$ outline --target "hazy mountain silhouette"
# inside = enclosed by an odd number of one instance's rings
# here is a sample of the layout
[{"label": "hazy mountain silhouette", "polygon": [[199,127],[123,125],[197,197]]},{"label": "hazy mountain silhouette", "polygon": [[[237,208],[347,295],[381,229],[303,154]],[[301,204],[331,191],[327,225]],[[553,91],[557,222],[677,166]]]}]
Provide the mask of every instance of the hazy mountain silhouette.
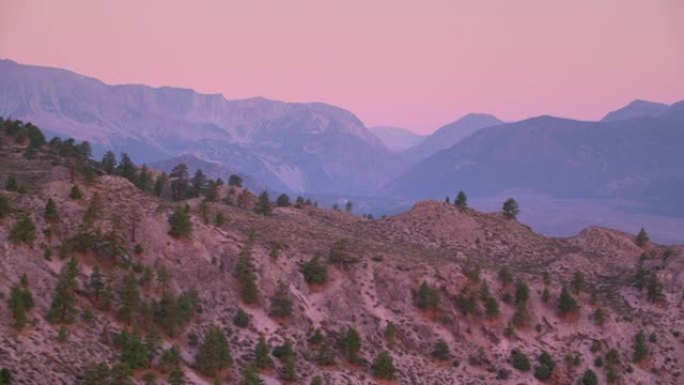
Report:
[{"label": "hazy mountain silhouette", "polygon": [[426,137],[422,135],[419,135],[405,128],[386,126],[379,126],[375,127],[369,127],[370,131],[378,137],[390,151],[402,151],[415,146],[422,142]]},{"label": "hazy mountain silhouette", "polygon": [[191,152],[206,160],[219,162],[250,175],[275,188],[292,191],[361,193],[370,191],[395,173],[396,165],[388,159],[392,156],[379,139],[368,130],[357,117],[345,110],[322,103],[296,104],[257,98],[229,101],[219,95],[202,95],[191,90],[166,87],[155,88],[139,85],[107,85],[98,80],[59,69],[22,65],[4,59],[0,63],[0,115],[34,122],[50,133],[91,141],[97,154],[109,149],[128,152],[137,162],[151,162]]}]

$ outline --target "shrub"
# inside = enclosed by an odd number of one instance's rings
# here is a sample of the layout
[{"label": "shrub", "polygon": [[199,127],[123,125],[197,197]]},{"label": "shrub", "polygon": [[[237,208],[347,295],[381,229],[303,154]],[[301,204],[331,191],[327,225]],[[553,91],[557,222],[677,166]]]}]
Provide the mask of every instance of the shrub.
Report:
[{"label": "shrub", "polygon": [[388,352],[381,352],[375,359],[371,367],[373,376],[379,378],[391,380],[395,378],[395,372],[396,370],[393,364],[393,360]]},{"label": "shrub", "polygon": [[26,216],[19,220],[15,225],[10,232],[9,237],[10,241],[14,243],[22,243],[31,244],[35,240],[36,236],[36,228],[33,222],[30,217]]},{"label": "shrub", "polygon": [[516,369],[522,371],[526,371],[530,370],[530,363],[528,357],[521,351],[517,349],[513,349],[511,352],[511,365]]}]

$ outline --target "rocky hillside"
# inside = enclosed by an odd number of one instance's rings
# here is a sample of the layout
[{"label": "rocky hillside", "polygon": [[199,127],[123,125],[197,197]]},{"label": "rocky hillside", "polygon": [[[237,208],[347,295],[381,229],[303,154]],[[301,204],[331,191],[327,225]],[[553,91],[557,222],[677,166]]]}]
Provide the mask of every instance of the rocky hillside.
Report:
[{"label": "rocky hillside", "polygon": [[681,384],[684,353],[684,247],[661,247],[641,237],[601,228],[590,228],[571,238],[546,238],[500,213],[485,213],[432,201],[418,202],[409,212],[378,220],[278,199],[279,206],[238,187],[219,186],[217,195],[206,191],[199,197],[173,202],[133,183],[125,166],[108,174],[105,166],[91,161],[79,144],[55,142],[44,144],[31,127],[4,122],[0,150],[0,179],[6,188],[0,194],[0,366],[13,384],[75,384],[169,383],[181,384],[270,384],[569,384]]},{"label": "rocky hillside", "polygon": [[108,85],[97,80],[59,69],[24,65],[0,59],[0,116],[32,121],[53,135],[88,140],[93,146],[94,152],[101,155],[106,150],[125,151],[138,161],[149,163],[189,153],[209,161],[218,162],[252,176],[273,188],[283,191],[322,193],[361,193],[370,191],[395,173],[396,167],[388,151],[379,139],[369,131],[357,117],[345,110],[321,103],[298,104],[281,102],[260,98],[241,100],[226,100],[223,96],[198,94],[191,90],[166,87],[156,88],[139,85]]}]

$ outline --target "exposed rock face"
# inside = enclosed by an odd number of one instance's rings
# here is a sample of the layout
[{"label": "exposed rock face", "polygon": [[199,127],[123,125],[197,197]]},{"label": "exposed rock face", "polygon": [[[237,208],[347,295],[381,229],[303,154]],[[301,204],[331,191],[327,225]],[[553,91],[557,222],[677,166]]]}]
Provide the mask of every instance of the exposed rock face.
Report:
[{"label": "exposed rock face", "polygon": [[[524,351],[535,366],[540,353],[547,350],[557,362],[552,383],[575,384],[587,367],[593,369],[605,384],[605,368],[594,368],[594,359],[614,347],[623,357],[618,372],[625,383],[680,384],[684,351],[682,294],[684,247],[669,249],[653,244],[638,248],[629,234],[593,227],[571,238],[544,238],[514,220],[435,202],[420,202],[410,211],[384,220],[369,220],[329,209],[281,207],[269,217],[222,203],[208,203],[209,223],[203,221],[200,199],[189,200],[193,230],[189,238],[175,239],[168,235],[168,218],[176,204],[155,198],[117,176],[100,176],[89,186],[78,176],[76,181],[85,195],[81,200],[69,200],[69,171],[64,160],[42,153],[34,160],[25,159],[19,148],[0,146],[0,180],[14,174],[27,193],[4,192],[14,210],[0,222],[0,291],[7,297],[11,287],[26,272],[36,303],[25,331],[16,332],[4,301],[0,309],[0,367],[9,367],[17,384],[74,383],[88,362],[103,361],[114,364],[121,352],[112,342],[113,335],[124,327],[113,311],[93,310],[94,321],[78,320],[67,327],[71,336],[64,343],[57,342],[58,327],[45,320],[60,269],[66,262],[57,256],[60,244],[77,233],[90,200],[97,192],[103,202],[93,225],[105,232],[118,232],[125,252],[132,262],[155,269],[163,265],[170,271],[170,286],[177,291],[196,288],[203,308],[179,337],[164,336],[164,346],[181,345],[184,371],[191,384],[209,384],[213,381],[193,370],[196,348],[190,335],[201,336],[211,325],[230,330],[231,351],[236,363],[221,377],[224,383],[237,383],[239,372],[254,356],[254,346],[261,333],[272,347],[290,339],[295,348],[298,383],[307,384],[317,374],[329,385],[374,384],[369,365],[380,351],[389,351],[397,369],[396,384],[537,384],[531,372],[518,372],[508,363],[513,347]],[[348,364],[335,342],[331,346],[337,357],[335,366],[318,366],[315,359],[317,347],[306,341],[317,327],[334,340],[351,325],[362,337],[361,363]],[[72,253],[79,262],[77,308],[94,309],[87,278],[95,265],[100,265],[118,289],[123,275],[132,272],[95,253]],[[252,232],[255,236],[253,251],[260,297],[257,305],[246,305],[241,301],[239,285],[233,273],[240,252]],[[333,243],[346,239],[345,253],[355,262],[348,265],[327,264],[328,280],[324,285],[307,285],[298,267],[319,251],[325,261]],[[515,313],[513,284],[504,286],[496,274],[503,265],[508,267],[516,279],[529,286],[528,319],[509,336],[504,332]],[[583,272],[587,283],[576,297],[581,308],[573,316],[558,316],[558,300],[562,285],[571,281],[576,271]],[[459,294],[480,293],[482,282],[488,282],[490,294],[500,306],[500,316],[486,318],[482,301],[476,296],[476,314],[465,314],[459,304]],[[631,284],[641,259],[642,266],[662,279],[664,296],[655,304]],[[278,280],[284,281],[294,305],[293,314],[285,320],[267,316]],[[31,245],[11,243],[7,235],[21,216],[30,215],[39,231]],[[632,338],[640,330],[656,336],[656,342],[648,342],[649,360],[632,364]],[[422,281],[436,290],[440,299],[437,309],[419,310],[415,300]],[[56,201],[61,219],[57,225],[46,223],[42,215],[48,197]],[[237,328],[231,320],[240,306],[252,317],[249,328]],[[431,355],[438,339],[449,345],[449,358],[442,362]],[[140,289],[144,298],[159,298],[161,290],[159,282]],[[598,326],[590,317],[599,306],[608,313],[605,326]],[[281,384],[275,369],[260,373],[269,384]],[[227,221],[220,227],[211,222],[215,213],[222,212]],[[389,321],[397,327],[392,341],[384,336]],[[579,365],[565,365],[565,356],[579,356]],[[546,303],[541,298],[545,287],[551,295]],[[133,252],[136,243],[145,251],[138,255]],[[53,252],[49,259],[43,255],[46,248]],[[274,258],[274,244],[282,245]],[[41,230],[53,228],[50,237]]]},{"label": "exposed rock face", "polygon": [[106,149],[128,152],[137,161],[147,163],[190,153],[210,161],[217,161],[247,174],[276,189],[299,192],[331,193],[350,192],[361,193],[370,191],[395,174],[396,166],[384,145],[351,112],[323,103],[286,103],[260,98],[241,100],[226,100],[220,95],[202,95],[191,90],[166,87],[155,88],[139,85],[108,85],[97,80],[59,69],[22,65],[3,59],[0,63],[0,116],[32,121],[50,133],[90,141],[98,154]]}]

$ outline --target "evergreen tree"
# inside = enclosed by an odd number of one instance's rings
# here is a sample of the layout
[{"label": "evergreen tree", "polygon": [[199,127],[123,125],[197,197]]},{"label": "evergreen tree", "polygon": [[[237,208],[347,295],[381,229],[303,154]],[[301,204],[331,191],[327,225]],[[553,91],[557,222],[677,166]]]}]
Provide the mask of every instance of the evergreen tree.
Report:
[{"label": "evergreen tree", "polygon": [[638,234],[635,239],[635,242],[638,246],[643,247],[647,245],[649,241],[649,237],[647,233],[644,228],[641,228]]},{"label": "evergreen tree", "polygon": [[449,357],[449,349],[448,345],[445,340],[439,339],[435,344],[433,348],[432,355],[435,358],[439,360],[447,360]]},{"label": "evergreen tree", "polygon": [[634,362],[640,362],[644,360],[649,354],[649,350],[648,349],[643,331],[640,330],[635,336],[633,342],[633,358]]},{"label": "evergreen tree", "polygon": [[590,370],[592,369],[587,369],[584,373],[582,377],[581,384],[584,385],[598,385],[598,380],[597,376],[594,371]]},{"label": "evergreen tree", "polygon": [[11,206],[10,206],[8,198],[3,195],[0,194],[0,219],[1,219],[8,215],[11,211]]},{"label": "evergreen tree", "polygon": [[233,174],[229,176],[228,186],[241,188],[243,184],[243,180],[242,179],[239,175]]},{"label": "evergreen tree", "polygon": [[20,329],[25,328],[27,321],[27,317],[26,312],[30,310],[34,305],[32,294],[28,288],[28,281],[24,284],[14,285],[11,289],[10,296],[8,300],[8,307],[12,313],[15,323],[15,328]]},{"label": "evergreen tree", "polygon": [[493,319],[498,317],[499,315],[499,306],[497,300],[493,297],[489,296],[491,297],[488,297],[485,303],[485,313],[488,318]]},{"label": "evergreen tree", "polygon": [[323,381],[321,377],[319,376],[315,376],[312,380],[310,384],[311,385],[323,385]]},{"label": "evergreen tree", "polygon": [[238,259],[235,270],[235,275],[241,284],[241,294],[243,301],[247,304],[253,304],[257,302],[258,298],[258,288],[256,284],[256,269],[254,265],[252,254],[252,247],[253,241],[251,237],[250,237],[241,250]]},{"label": "evergreen tree", "polygon": [[82,193],[77,185],[74,184],[71,189],[70,191],[69,198],[73,200],[78,200],[82,198]]},{"label": "evergreen tree", "polygon": [[257,343],[255,349],[255,357],[254,361],[258,368],[265,369],[269,368],[273,366],[273,362],[269,355],[269,351],[270,349],[263,335],[260,335]]},{"label": "evergreen tree", "polygon": [[513,282],[513,276],[507,266],[502,266],[498,271],[498,277],[504,288],[506,287]]},{"label": "evergreen tree", "polygon": [[282,281],[278,281],[277,287],[273,297],[271,299],[271,305],[269,315],[273,317],[288,317],[292,314],[293,306],[292,300],[290,298],[288,285]]},{"label": "evergreen tree", "polygon": [[345,211],[349,213],[352,212],[353,208],[353,202],[349,201],[347,201],[345,205]]},{"label": "evergreen tree", "polygon": [[5,189],[8,191],[17,192],[21,189],[16,179],[13,175],[11,175],[7,177],[5,184]]},{"label": "evergreen tree", "polygon": [[121,304],[119,310],[119,318],[129,326],[133,322],[135,317],[139,310],[141,302],[140,295],[138,287],[138,283],[134,274],[130,273],[124,277],[123,288],[121,295]]},{"label": "evergreen tree", "polygon": [[571,286],[576,295],[579,295],[580,292],[584,290],[586,284],[585,280],[584,275],[580,270],[576,271],[575,272],[571,281]]},{"label": "evergreen tree", "polygon": [[340,345],[343,353],[346,357],[349,362],[354,364],[358,363],[359,359],[358,355],[361,349],[362,345],[361,337],[357,331],[353,327],[349,327],[344,334],[342,334],[340,341]]},{"label": "evergreen tree", "polygon": [[124,329],[118,337],[117,342],[121,349],[121,362],[126,364],[131,369],[135,370],[149,367],[152,355],[151,354],[150,346],[142,340],[137,333],[130,333]]},{"label": "evergreen tree", "polygon": [[101,161],[104,171],[108,174],[114,174],[116,171],[116,163],[117,163],[115,154],[111,151],[107,151],[104,155],[102,161]]},{"label": "evergreen tree", "polygon": [[173,201],[178,201],[187,198],[189,190],[189,175],[187,166],[182,163],[177,165],[176,165],[169,175],[170,181],[170,187]]},{"label": "evergreen tree", "polygon": [[74,308],[76,300],[74,292],[76,288],[76,277],[78,273],[78,265],[75,259],[71,258],[69,262],[61,270],[49,312],[47,317],[50,322],[57,323],[68,323],[72,321],[75,309]]},{"label": "evergreen tree", "polygon": [[457,196],[454,202],[455,206],[462,209],[467,207],[467,199],[466,194],[462,191],[460,191]]},{"label": "evergreen tree", "polygon": [[159,367],[163,372],[167,373],[172,371],[172,370],[180,367],[181,361],[180,348],[175,344],[167,350],[166,349],[160,358],[159,363]]},{"label": "evergreen tree", "polygon": [[9,240],[14,243],[25,243],[30,245],[35,240],[36,236],[36,228],[33,222],[30,217],[26,216],[17,222],[10,232],[9,236]]},{"label": "evergreen tree", "polygon": [[527,284],[523,281],[517,281],[515,289],[515,304],[517,308],[525,308],[529,297],[529,288]]},{"label": "evergreen tree", "polygon": [[289,357],[294,357],[294,352],[291,341],[286,339],[282,345],[278,346],[273,349],[272,355],[282,361],[286,360]]},{"label": "evergreen tree", "polygon": [[193,176],[190,181],[191,185],[192,196],[196,197],[203,193],[206,190],[208,182],[206,175],[203,172],[201,168],[198,168]]},{"label": "evergreen tree", "polygon": [[233,320],[234,325],[243,328],[247,327],[249,323],[249,317],[247,313],[241,308],[238,308],[236,313],[232,320]]},{"label": "evergreen tree", "polygon": [[161,197],[164,191],[168,184],[168,177],[165,173],[161,173],[156,179],[153,187],[154,193],[156,197]]},{"label": "evergreen tree", "polygon": [[322,284],[326,283],[327,279],[327,269],[325,265],[321,263],[319,254],[315,254],[310,260],[301,265],[299,270],[303,274],[305,281],[309,284]]},{"label": "evergreen tree", "polygon": [[250,363],[242,370],[241,374],[241,378],[239,384],[242,385],[262,385],[264,384],[263,380],[259,376],[257,367],[254,363]]},{"label": "evergreen tree", "polygon": [[59,220],[59,215],[55,202],[50,198],[49,198],[46,204],[44,211],[44,218],[46,222],[53,223],[57,223]]},{"label": "evergreen tree", "polygon": [[208,376],[214,376],[223,369],[228,367],[232,362],[232,358],[230,353],[229,346],[224,333],[216,327],[211,327],[206,334],[204,340],[197,353],[195,362],[196,366],[200,372]]},{"label": "evergreen tree", "polygon": [[436,311],[439,305],[439,295],[437,291],[429,286],[425,281],[423,281],[416,296],[415,302],[417,307],[422,310],[431,310]]},{"label": "evergreen tree", "polygon": [[559,312],[561,316],[564,316],[573,313],[578,310],[579,307],[576,300],[570,293],[567,287],[563,286],[559,299]]},{"label": "evergreen tree", "polygon": [[291,205],[289,196],[286,194],[282,194],[278,196],[276,200],[276,203],[278,207],[288,207]]},{"label": "evergreen tree", "polygon": [[388,352],[383,351],[376,357],[371,367],[373,376],[377,378],[391,380],[395,378],[395,369],[392,358]]},{"label": "evergreen tree", "polygon": [[662,285],[655,273],[651,273],[648,277],[646,284],[647,294],[647,299],[653,303],[657,302],[663,298]]},{"label": "evergreen tree", "polygon": [[136,185],[140,190],[145,191],[149,191],[153,186],[153,179],[152,174],[149,170],[147,166],[143,164],[140,170],[136,179]]},{"label": "evergreen tree", "polygon": [[396,333],[396,327],[392,321],[387,321],[387,324],[385,328],[384,334],[385,338],[389,344],[393,344]]},{"label": "evergreen tree", "polygon": [[185,385],[187,382],[184,374],[181,368],[177,366],[177,368],[172,369],[170,373],[169,374],[169,385]]},{"label": "evergreen tree", "polygon": [[192,231],[192,225],[189,214],[189,205],[176,207],[173,214],[169,217],[169,221],[170,229],[168,234],[176,238],[184,237],[190,235]]},{"label": "evergreen tree", "polygon": [[516,219],[516,218],[520,211],[518,204],[513,198],[508,198],[504,203],[502,207],[502,212],[504,216],[508,219]]},{"label": "evergreen tree", "polygon": [[111,374],[109,366],[106,363],[102,362],[100,363],[92,363],[87,366],[86,367],[82,377],[81,384],[84,385],[104,385],[111,384],[110,380]]},{"label": "evergreen tree", "polygon": [[206,202],[217,202],[219,199],[219,190],[218,192],[219,187],[218,183],[210,180],[207,184],[207,186],[204,193],[205,197]]},{"label": "evergreen tree", "polygon": [[511,352],[511,365],[516,369],[522,371],[529,371],[531,366],[528,357],[524,353],[518,349],[513,349]]},{"label": "evergreen tree", "polygon": [[137,185],[137,178],[136,178],[138,170],[136,166],[129,157],[127,153],[121,153],[121,159],[117,167],[117,171],[120,175],[128,180],[133,184]]},{"label": "evergreen tree", "polygon": [[258,214],[266,216],[270,216],[272,211],[271,204],[269,199],[269,195],[267,191],[263,191],[259,196],[254,210]]},{"label": "evergreen tree", "polygon": [[283,368],[280,370],[279,375],[280,379],[287,382],[292,382],[297,380],[296,368],[295,364],[295,360],[293,356],[286,356]]}]

